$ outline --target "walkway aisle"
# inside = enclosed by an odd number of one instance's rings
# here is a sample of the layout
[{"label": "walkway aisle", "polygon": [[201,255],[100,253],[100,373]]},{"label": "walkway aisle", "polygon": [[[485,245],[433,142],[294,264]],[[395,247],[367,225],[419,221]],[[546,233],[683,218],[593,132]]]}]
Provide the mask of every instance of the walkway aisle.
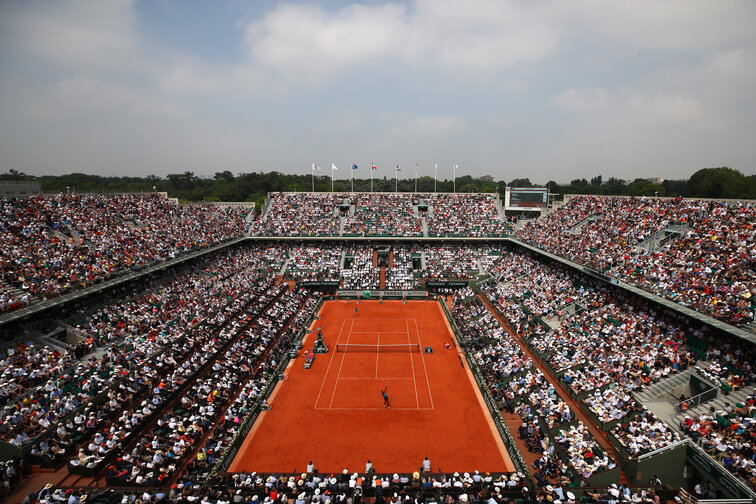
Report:
[{"label": "walkway aisle", "polygon": [[[498,314],[486,297],[478,294],[478,297],[499,322],[519,345],[523,351],[533,362],[536,368],[538,368],[552,385],[562,400],[570,407],[574,414],[576,419],[580,420],[588,429],[604,450],[617,462],[618,459],[613,446],[609,441],[605,432],[600,429],[585,413],[580,406],[569,394],[562,384],[541,362],[530,349],[521,339],[519,334],[515,333],[503,319]],[[620,483],[628,485],[628,479],[620,466]]]},{"label": "walkway aisle", "polygon": [[518,415],[502,410],[501,414],[507,426],[512,434],[512,436],[525,462],[529,468],[533,468],[533,463],[540,457],[540,453],[536,453],[529,451],[525,442],[518,434],[519,429],[522,424],[522,418]]},{"label": "walkway aisle", "polygon": [[380,270],[380,277],[379,288],[381,289],[385,289],[386,287],[386,267],[381,265]]}]

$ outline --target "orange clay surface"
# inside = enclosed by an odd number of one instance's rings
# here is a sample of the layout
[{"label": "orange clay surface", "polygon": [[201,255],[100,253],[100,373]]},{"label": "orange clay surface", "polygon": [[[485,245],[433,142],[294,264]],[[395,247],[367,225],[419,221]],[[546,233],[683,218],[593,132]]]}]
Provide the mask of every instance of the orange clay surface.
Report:
[{"label": "orange clay surface", "polygon": [[[303,472],[310,459],[321,473],[341,472],[346,467],[352,472],[363,472],[367,459],[371,460],[377,472],[412,472],[418,469],[425,456],[429,457],[434,471],[513,471],[513,466],[466,363],[462,366],[456,344],[440,305],[434,301],[384,301],[338,301],[325,302],[304,343],[304,350],[312,349],[317,329],[321,328],[329,353],[317,355],[310,370],[304,369],[305,351],[286,368],[287,379],[279,382],[270,399],[271,410],[261,413],[228,471]],[[374,345],[415,344],[432,347],[433,354],[417,353],[335,352],[337,343]],[[387,384],[391,409],[384,409],[381,391]]]}]

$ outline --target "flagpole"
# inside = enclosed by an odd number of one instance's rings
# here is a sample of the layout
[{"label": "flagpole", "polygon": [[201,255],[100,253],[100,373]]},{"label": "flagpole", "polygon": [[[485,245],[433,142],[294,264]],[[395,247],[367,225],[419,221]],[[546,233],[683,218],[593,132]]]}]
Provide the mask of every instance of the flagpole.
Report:
[{"label": "flagpole", "polygon": [[331,179],[332,185],[332,194],[334,190],[334,187],[333,174],[335,165],[336,164],[332,163],[332,174]]},{"label": "flagpole", "polygon": [[435,163],[434,170],[434,193],[438,192],[437,191],[437,173],[438,163]]},{"label": "flagpole", "polygon": [[395,169],[395,193],[398,192],[398,164]]},{"label": "flagpole", "polygon": [[372,194],[373,190],[373,167],[374,165],[371,161],[370,179],[370,191]]},{"label": "flagpole", "polygon": [[315,163],[312,163],[311,175],[312,185],[312,191],[314,194],[314,179]]},{"label": "flagpole", "polygon": [[351,178],[350,176],[351,182],[351,191],[353,194],[354,190],[353,180],[354,166],[355,166],[353,162],[351,172]]},{"label": "flagpole", "polygon": [[456,193],[456,174],[457,164],[454,164],[453,167],[453,192]]},{"label": "flagpole", "polygon": [[416,163],[415,172],[415,185],[414,192],[417,193],[417,183],[418,167],[418,163]]}]

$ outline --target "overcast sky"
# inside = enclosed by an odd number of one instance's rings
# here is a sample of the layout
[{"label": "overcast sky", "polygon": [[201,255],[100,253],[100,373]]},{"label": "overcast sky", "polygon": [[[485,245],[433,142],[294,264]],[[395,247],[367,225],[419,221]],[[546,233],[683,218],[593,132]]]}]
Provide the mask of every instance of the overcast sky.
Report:
[{"label": "overcast sky", "polygon": [[536,182],[597,176],[686,178],[702,167],[729,166],[749,175],[756,171],[756,1],[452,0],[313,2],[150,0],[0,0],[0,173],[12,168],[35,175],[77,172],[118,175],[271,171],[309,174],[312,161],[323,167],[358,165],[366,178],[371,162],[390,178],[397,163],[408,178],[418,162],[422,174],[432,175],[434,162],[439,164],[439,178],[450,178],[453,163],[459,164],[458,175],[489,175],[506,180],[525,176]]}]

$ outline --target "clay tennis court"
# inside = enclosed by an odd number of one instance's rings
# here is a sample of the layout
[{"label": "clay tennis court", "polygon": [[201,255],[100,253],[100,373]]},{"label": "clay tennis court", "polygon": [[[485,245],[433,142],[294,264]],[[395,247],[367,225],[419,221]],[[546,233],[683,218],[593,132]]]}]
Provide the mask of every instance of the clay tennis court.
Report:
[{"label": "clay tennis court", "polygon": [[[280,381],[270,398],[271,410],[261,413],[230,467],[229,471],[287,472],[302,471],[311,459],[320,472],[363,471],[368,458],[378,472],[411,472],[417,470],[426,455],[430,458],[434,471],[512,471],[513,466],[466,364],[462,366],[456,345],[440,305],[434,301],[386,301],[382,304],[377,301],[339,301],[325,302],[312,329],[321,328],[329,353],[316,355],[311,369],[304,369],[304,352],[287,367],[286,380]],[[391,410],[384,408],[381,390],[387,384]],[[316,338],[314,330],[304,339],[304,349],[311,349]],[[434,353],[424,353],[425,347],[431,347]],[[355,317],[355,305],[360,315]]]}]

